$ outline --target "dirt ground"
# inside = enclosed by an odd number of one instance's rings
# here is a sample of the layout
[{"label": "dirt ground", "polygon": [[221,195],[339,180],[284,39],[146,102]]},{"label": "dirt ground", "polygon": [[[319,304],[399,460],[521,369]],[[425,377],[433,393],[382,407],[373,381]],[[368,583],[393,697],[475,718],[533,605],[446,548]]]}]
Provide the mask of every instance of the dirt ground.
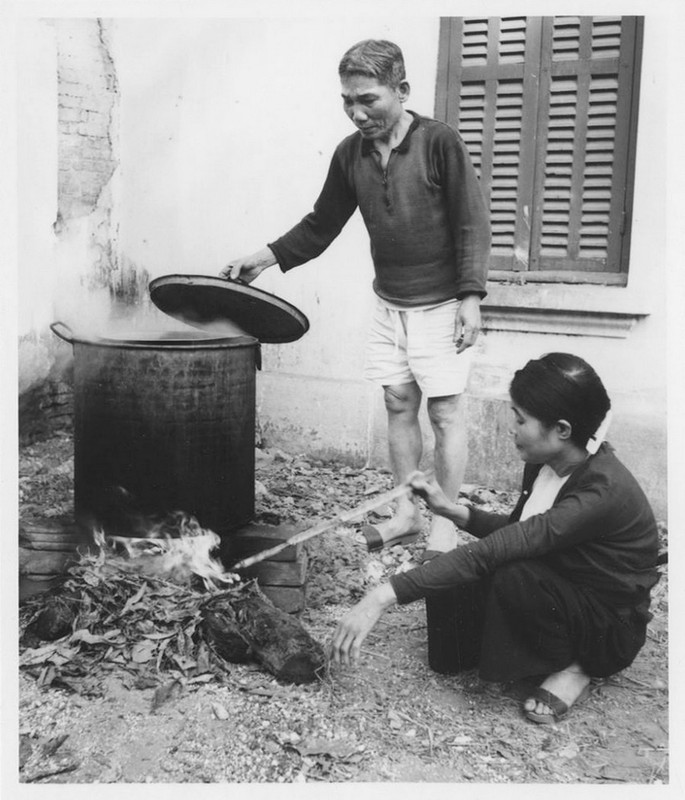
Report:
[{"label": "dirt ground", "polygon": [[[428,782],[470,784],[665,784],[669,782],[667,572],[667,566],[655,591],[647,643],[631,667],[602,684],[590,699],[555,726],[537,726],[521,717],[520,699],[510,687],[482,682],[473,671],[452,676],[435,674],[427,666],[425,609],[422,602],[387,612],[365,643],[362,663],[356,668],[330,667],[319,683],[283,686],[256,664],[232,664],[221,679],[178,680],[162,704],[156,686],[141,687],[127,665],[102,670],[96,691],[69,691],[54,686],[42,687],[30,669],[19,675],[19,783],[26,784],[150,783],[156,784]],[[257,519],[272,522],[303,522],[331,518],[391,486],[389,474],[322,462],[262,449],[257,454]],[[366,553],[353,528],[340,527],[310,542],[307,607],[298,619],[324,645],[330,640],[337,621],[368,587],[409,562],[422,543],[373,555]],[[25,520],[54,517],[73,512],[73,465],[71,437],[65,433],[23,448],[20,454],[20,517]],[[511,505],[512,496],[488,487],[464,487],[472,500],[497,509]]]}]

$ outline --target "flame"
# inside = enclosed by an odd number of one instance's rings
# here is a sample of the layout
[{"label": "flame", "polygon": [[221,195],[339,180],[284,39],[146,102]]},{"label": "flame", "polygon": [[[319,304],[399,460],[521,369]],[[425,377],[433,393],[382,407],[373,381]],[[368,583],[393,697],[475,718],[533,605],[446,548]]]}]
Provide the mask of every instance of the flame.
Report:
[{"label": "flame", "polygon": [[93,540],[104,558],[106,549],[111,550],[107,558],[112,558],[112,551],[123,550],[125,568],[144,573],[174,579],[185,579],[192,574],[201,577],[206,589],[211,591],[222,585],[240,583],[240,576],[226,571],[220,561],[211,554],[220,546],[220,537],[213,531],[202,528],[195,518],[181,512],[174,512],[162,520],[148,525],[143,538],[108,535],[101,529],[92,530]]}]

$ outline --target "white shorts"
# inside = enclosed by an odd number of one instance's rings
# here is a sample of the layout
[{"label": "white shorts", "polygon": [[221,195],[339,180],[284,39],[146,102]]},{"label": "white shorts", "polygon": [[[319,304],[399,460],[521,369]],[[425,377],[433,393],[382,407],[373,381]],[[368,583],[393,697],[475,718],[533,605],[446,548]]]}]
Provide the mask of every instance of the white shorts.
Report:
[{"label": "white shorts", "polygon": [[455,300],[426,308],[401,310],[387,305],[378,297],[368,337],[364,378],[385,386],[395,386],[415,382],[426,397],[438,397],[462,394],[465,390],[473,356],[473,347],[458,355],[454,339],[456,314],[459,302]]}]

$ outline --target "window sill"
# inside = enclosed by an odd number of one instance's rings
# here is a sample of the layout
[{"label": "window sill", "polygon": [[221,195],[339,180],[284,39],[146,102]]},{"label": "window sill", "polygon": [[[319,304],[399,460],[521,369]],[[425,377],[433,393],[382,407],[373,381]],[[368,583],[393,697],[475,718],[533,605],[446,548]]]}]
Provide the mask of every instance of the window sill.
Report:
[{"label": "window sill", "polygon": [[650,313],[644,297],[626,287],[570,284],[519,284],[488,282],[488,294],[481,306],[483,313],[483,329],[487,331],[508,331],[618,338],[627,338],[635,323]]}]

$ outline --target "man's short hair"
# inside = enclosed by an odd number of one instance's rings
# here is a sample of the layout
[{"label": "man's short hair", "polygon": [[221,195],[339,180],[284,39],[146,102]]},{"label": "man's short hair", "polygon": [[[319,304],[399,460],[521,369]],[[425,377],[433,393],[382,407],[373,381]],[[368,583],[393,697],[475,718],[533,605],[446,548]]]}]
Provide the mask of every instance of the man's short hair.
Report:
[{"label": "man's short hair", "polygon": [[380,83],[396,90],[402,81],[406,79],[404,60],[401,49],[395,43],[385,40],[374,40],[370,39],[359,42],[351,47],[344,55],[341,60],[338,68],[339,76],[343,78],[353,75],[361,75],[376,79]]}]

